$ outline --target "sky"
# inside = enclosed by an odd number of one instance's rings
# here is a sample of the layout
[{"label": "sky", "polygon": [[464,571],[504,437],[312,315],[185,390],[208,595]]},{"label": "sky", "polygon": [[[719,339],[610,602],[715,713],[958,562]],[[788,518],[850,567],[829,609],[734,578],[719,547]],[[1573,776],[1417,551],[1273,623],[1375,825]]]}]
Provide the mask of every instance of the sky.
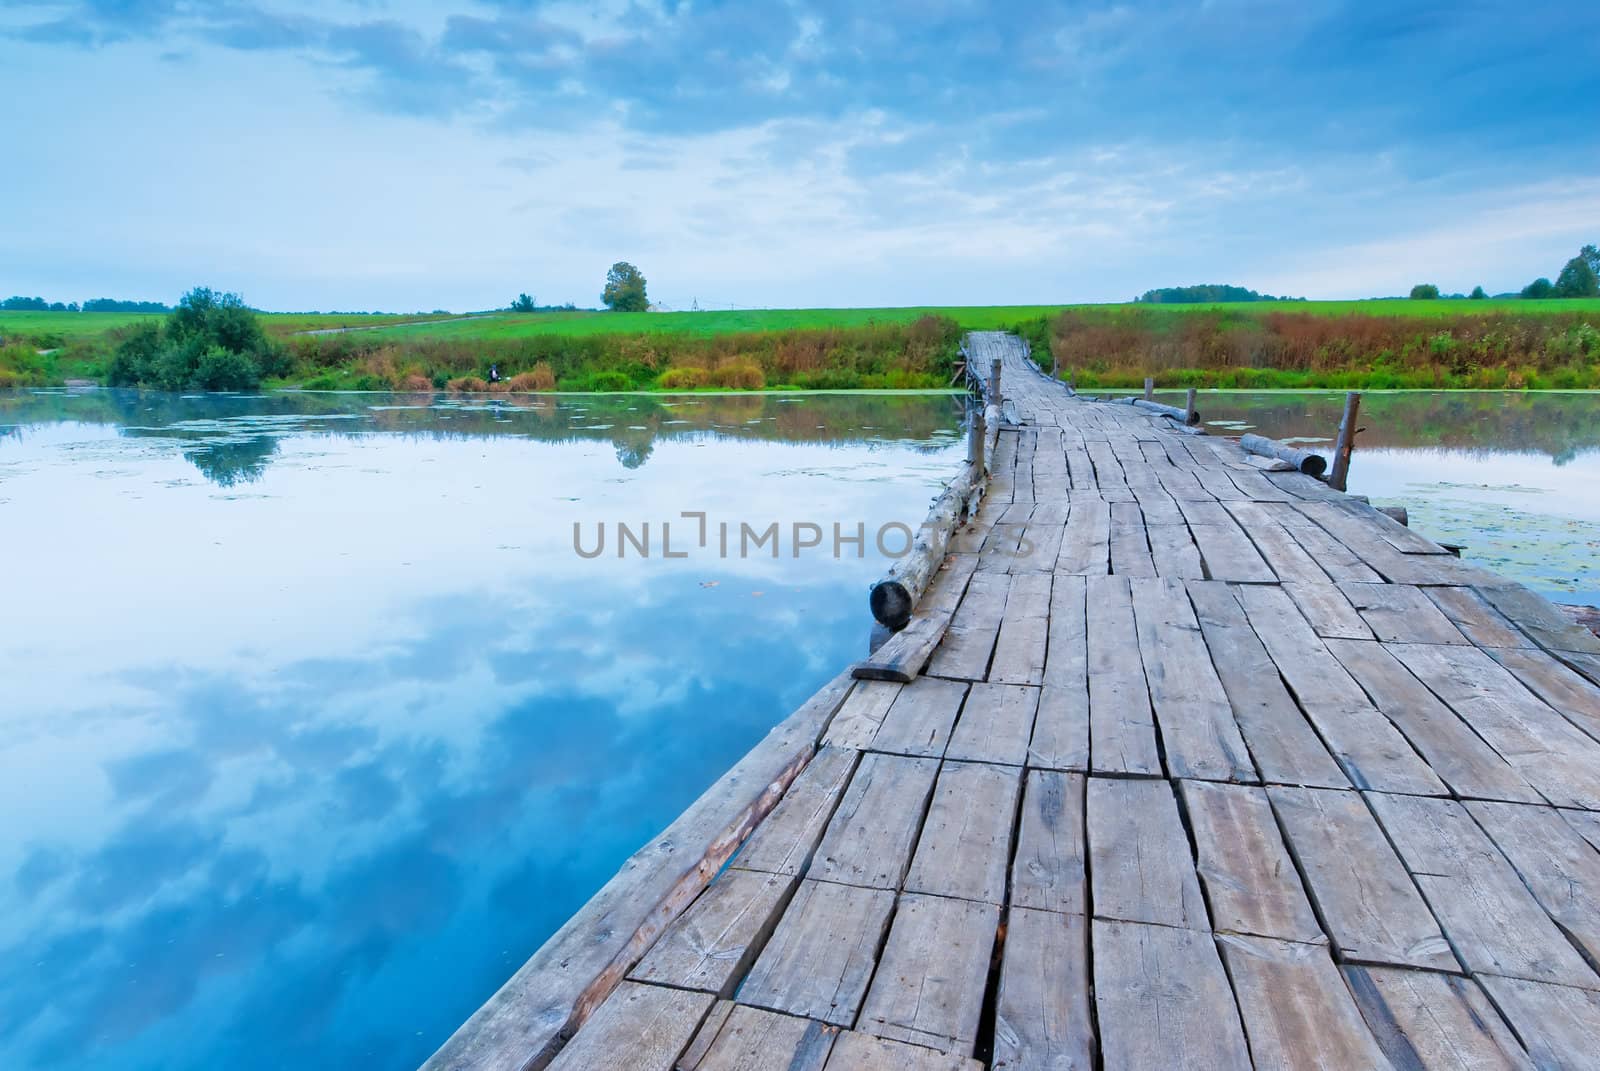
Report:
[{"label": "sky", "polygon": [[1449,291],[1521,289],[1600,236],[1600,6],[1418,1],[1403,4],[1213,0],[1196,3],[976,3],[957,0],[542,3],[538,0],[3,0],[0,16],[0,145],[7,150],[0,229],[0,291],[67,301],[102,296],[170,302],[195,284],[241,292],[256,307],[286,310],[468,310],[501,306],[523,291],[546,303],[595,304],[612,261],[638,264],[656,302],[674,308],[1007,304],[1126,300],[1151,287],[1216,282],[1317,299],[1402,294],[1424,280]]}]

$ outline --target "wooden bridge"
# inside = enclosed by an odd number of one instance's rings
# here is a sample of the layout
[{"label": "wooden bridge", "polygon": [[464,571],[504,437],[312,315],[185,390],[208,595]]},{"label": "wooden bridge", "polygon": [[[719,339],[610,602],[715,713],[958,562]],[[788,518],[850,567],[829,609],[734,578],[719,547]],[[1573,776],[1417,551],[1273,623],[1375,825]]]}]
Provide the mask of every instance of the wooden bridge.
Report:
[{"label": "wooden bridge", "polygon": [[627,867],[433,1058],[430,1068],[955,1071],[969,1069],[1600,1068],[1600,642],[1543,600],[1299,472],[1265,472],[1232,443],[1189,433],[1141,408],[1085,402],[1034,369],[1005,335],[974,335],[974,357],[1000,356],[1017,423],[1000,429],[980,510],[955,536],[910,625],[932,634],[910,684],[839,677],[784,723]]}]

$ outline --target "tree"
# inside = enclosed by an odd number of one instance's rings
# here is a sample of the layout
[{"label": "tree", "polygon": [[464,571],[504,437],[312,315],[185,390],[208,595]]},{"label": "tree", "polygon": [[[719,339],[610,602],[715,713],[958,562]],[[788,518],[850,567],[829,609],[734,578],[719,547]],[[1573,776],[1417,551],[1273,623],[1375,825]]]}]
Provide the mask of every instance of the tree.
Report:
[{"label": "tree", "polygon": [[1483,287],[1480,285],[1474,288],[1470,295],[1470,299],[1475,300],[1486,300],[1488,296]]},{"label": "tree", "polygon": [[1521,291],[1521,297],[1525,299],[1543,299],[1555,297],[1555,287],[1548,278],[1541,277],[1530,284]]},{"label": "tree", "polygon": [[1580,253],[1564,266],[1554,285],[1556,296],[1567,298],[1583,298],[1600,296],[1600,279],[1584,254]]},{"label": "tree", "polygon": [[1440,296],[1439,288],[1432,284],[1418,284],[1411,289],[1409,297],[1413,300],[1437,300]]},{"label": "tree", "polygon": [[638,268],[626,262],[616,262],[609,271],[602,297],[603,303],[614,311],[648,311],[649,304],[646,294],[646,280]]},{"label": "tree", "polygon": [[254,389],[264,374],[279,375],[287,372],[287,351],[267,338],[254,313],[236,293],[218,293],[202,286],[185,294],[160,328],[151,322],[135,326],[120,342],[108,367],[108,378],[113,386],[141,386],[171,391]]},{"label": "tree", "polygon": [[537,307],[535,299],[527,293],[520,293],[516,299],[510,304],[509,311],[518,312],[530,313],[536,311]]},{"label": "tree", "polygon": [[1584,259],[1596,276],[1600,278],[1600,249],[1592,244],[1582,247],[1579,256]]}]

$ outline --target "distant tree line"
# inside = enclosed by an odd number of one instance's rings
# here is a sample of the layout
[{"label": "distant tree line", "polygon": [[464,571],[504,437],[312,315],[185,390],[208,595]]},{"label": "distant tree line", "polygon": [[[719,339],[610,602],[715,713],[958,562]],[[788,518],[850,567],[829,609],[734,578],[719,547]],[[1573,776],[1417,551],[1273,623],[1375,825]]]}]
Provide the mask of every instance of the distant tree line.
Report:
[{"label": "distant tree line", "polygon": [[1583,247],[1578,254],[1565,264],[1554,283],[1544,277],[1538,278],[1522,290],[1521,297],[1529,299],[1600,297],[1600,249],[1592,244]]},{"label": "distant tree line", "polygon": [[576,305],[570,302],[560,305],[539,305],[534,297],[526,293],[520,293],[516,299],[507,307],[507,311],[522,313],[555,312],[564,312],[577,311]]},{"label": "distant tree line", "polygon": [[1242,287],[1223,284],[1205,284],[1192,286],[1151,289],[1135,299],[1137,303],[1158,303],[1169,304],[1192,303],[1223,303],[1269,301],[1305,301],[1305,298],[1278,297],[1261,293]]},{"label": "distant tree line", "polygon": [[171,312],[171,307],[159,302],[122,300],[106,298],[89,299],[81,303],[48,302],[40,297],[13,296],[0,301],[0,311],[87,312],[153,313],[160,314]]},{"label": "distant tree line", "polygon": [[255,314],[237,293],[219,293],[206,287],[198,287],[185,294],[163,323],[143,322],[129,331],[117,346],[106,373],[112,386],[134,386],[173,391],[194,390],[247,390],[256,388],[264,375],[281,375],[290,367],[287,349],[267,338]]}]

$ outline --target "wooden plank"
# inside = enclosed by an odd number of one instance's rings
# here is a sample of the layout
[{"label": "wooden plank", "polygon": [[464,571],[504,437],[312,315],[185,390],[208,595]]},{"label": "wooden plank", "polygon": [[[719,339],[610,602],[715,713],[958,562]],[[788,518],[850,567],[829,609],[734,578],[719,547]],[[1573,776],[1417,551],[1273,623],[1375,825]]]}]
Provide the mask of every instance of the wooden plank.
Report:
[{"label": "wooden plank", "polygon": [[[817,1021],[783,1015],[754,1007],[733,1005],[704,1052],[678,1061],[678,1071],[822,1071],[839,1029]],[[633,1068],[630,1061],[619,1066]]]},{"label": "wooden plank", "polygon": [[1281,589],[1259,586],[1242,586],[1236,590],[1252,626],[1281,674],[1355,786],[1442,796],[1447,790],[1393,724],[1373,707],[1360,687],[1341,666]]},{"label": "wooden plank", "polygon": [[822,742],[829,747],[864,749],[870,745],[890,707],[898,696],[903,685],[894,682],[874,680],[863,680],[858,682],[828,727]]},{"label": "wooden plank", "polygon": [[1394,644],[1388,649],[1457,713],[1554,805],[1600,810],[1600,745],[1527,691],[1504,668],[1479,649],[1450,646]]},{"label": "wooden plank", "polygon": [[428,1071],[515,1071],[548,1059],[606,997],[670,922],[693,900],[776,803],[813,754],[817,738],[853,684],[847,672],[839,675],[772,731],[663,832],[630,858],[621,871],[554,935],[427,1062]]},{"label": "wooden plank", "polygon": [[1039,699],[1039,689],[1016,685],[978,683],[970,690],[960,718],[957,722],[946,751],[947,759],[1021,765],[1025,762]]},{"label": "wooden plank", "polygon": [[859,753],[853,750],[823,747],[788,788],[783,797],[740,849],[730,865],[734,868],[798,876],[809,864],[814,850],[854,772]]},{"label": "wooden plank", "polygon": [[1012,906],[1009,913],[998,988],[992,1063],[993,1071],[1090,1071],[1094,1066],[1094,1034],[1090,1011],[1087,922],[1081,917]]},{"label": "wooden plank", "polygon": [[1320,568],[1335,582],[1359,582],[1378,583],[1383,579],[1356,554],[1324,530],[1313,525],[1299,526],[1285,524],[1286,531],[1317,561]]},{"label": "wooden plank", "polygon": [[1213,663],[1181,580],[1165,579],[1130,580],[1131,599],[1135,613],[1138,642],[1151,702],[1165,749],[1167,767],[1172,777],[1255,782],[1258,777],[1233,717],[1232,708]]},{"label": "wooden plank", "polygon": [[1085,826],[1085,778],[1078,774],[1036,770],[1028,772],[1016,854],[1012,867],[1011,906],[1078,914],[1086,913],[1084,850]]},{"label": "wooden plank", "polygon": [[1284,583],[1283,588],[1318,635],[1326,639],[1372,640],[1375,636],[1359,612],[1339,586],[1329,583]]},{"label": "wooden plank", "polygon": [[1530,648],[1535,646],[1533,642],[1492,606],[1474,589],[1467,587],[1428,587],[1422,591],[1460,631],[1477,646],[1492,648]]},{"label": "wooden plank", "polygon": [[1246,534],[1230,518],[1226,524],[1191,524],[1190,529],[1195,542],[1199,549],[1208,578],[1236,582],[1275,583],[1279,578],[1256,549]]},{"label": "wooden plank", "polygon": [[906,755],[938,758],[942,756],[968,690],[967,683],[936,678],[920,678],[902,689],[889,709],[871,744],[871,750]]},{"label": "wooden plank", "polygon": [[1395,1068],[1409,1071],[1533,1071],[1533,1065],[1484,993],[1474,981],[1446,974],[1375,967],[1349,966],[1342,969],[1351,990],[1377,1041]]},{"label": "wooden plank", "polygon": [[906,891],[1001,904],[1005,901],[1007,869],[1021,783],[1021,769],[976,763],[946,762],[939,774],[932,800],[905,884]]},{"label": "wooden plank", "polygon": [[1203,634],[1241,732],[1247,742],[1263,780],[1272,783],[1345,788],[1350,784],[1284,685],[1264,646],[1251,628],[1231,588],[1223,582],[1190,582],[1187,586]]},{"label": "wooden plank", "polygon": [[894,902],[893,892],[805,879],[760,956],[736,994],[738,1002],[844,1026],[853,1023],[871,978],[877,954]]},{"label": "wooden plank", "polygon": [[1098,498],[1075,498],[1071,506],[1055,568],[1055,573],[1091,576],[1104,575],[1109,571],[1110,551],[1110,512],[1108,503]]},{"label": "wooden plank", "polygon": [[1151,556],[1157,576],[1185,579],[1202,579],[1205,574],[1199,551],[1187,526],[1181,524],[1152,524],[1147,530]]},{"label": "wooden plank", "polygon": [[1593,992],[1513,978],[1485,977],[1479,980],[1525,1043],[1534,1065],[1542,1071],[1594,1071],[1600,1067],[1600,1053],[1595,1046],[1600,1034],[1600,996]]},{"label": "wooden plank", "polygon": [[1181,781],[1181,791],[1194,840],[1198,871],[1208,894],[1213,928],[1218,932],[1254,935],[1314,944],[1327,943],[1289,853],[1285,847],[1266,793],[1261,788],[1196,781]]},{"label": "wooden plank", "polygon": [[869,753],[863,757],[818,847],[809,874],[826,880],[885,889],[897,889],[904,877],[939,764],[936,760]]},{"label": "wooden plank", "polygon": [[666,931],[629,975],[632,980],[705,991],[726,997],[753,960],[792,893],[797,877],[731,869],[724,871]]},{"label": "wooden plank", "polygon": [[1043,682],[1051,600],[1051,577],[1049,573],[1015,575],[1012,580],[988,677],[992,682],[1039,685]]},{"label": "wooden plank", "polygon": [[1368,1027],[1325,947],[1243,935],[1224,935],[1218,938],[1257,1067],[1311,1068],[1341,1071],[1358,1068],[1378,1071],[1392,1067]]},{"label": "wooden plank", "polygon": [[1464,804],[1475,820],[1510,862],[1534,897],[1570,940],[1580,946],[1591,963],[1600,961],[1600,853],[1552,807],[1474,801]]},{"label": "wooden plank", "polygon": [[1005,574],[975,572],[943,638],[925,671],[930,675],[971,680],[984,679],[999,630],[1012,578]]},{"label": "wooden plank", "polygon": [[1339,587],[1381,641],[1469,645],[1469,641],[1419,588],[1400,584],[1363,584],[1345,583]]},{"label": "wooden plank", "polygon": [[837,1040],[825,1071],[983,1071],[983,1065],[976,1060],[959,1054],[940,1053],[924,1047],[885,1039],[853,1031],[844,1031]]},{"label": "wooden plank", "polygon": [[1087,788],[1087,822],[1092,900],[1096,917],[1206,930],[1210,925],[1191,857],[1187,835],[1182,824],[1170,784],[1164,781],[1090,778]]},{"label": "wooden plank", "polygon": [[1437,970],[1460,969],[1440,928],[1399,858],[1359,795],[1350,792],[1277,787],[1266,789],[1286,836],[1289,849],[1299,865],[1328,934],[1342,961],[1395,965]]},{"label": "wooden plank", "polygon": [[712,995],[624,982],[599,1006],[585,1024],[548,1065],[549,1071],[587,1071],[592,1068],[625,1066],[643,1071],[670,1071],[715,1001]]},{"label": "wooden plank", "polygon": [[1271,512],[1255,502],[1228,502],[1227,508],[1234,519],[1248,534],[1263,557],[1282,581],[1320,585],[1329,583],[1329,576],[1295,537],[1276,520]]},{"label": "wooden plank", "polygon": [[1368,801],[1432,908],[1447,936],[1469,970],[1599,989],[1600,981],[1539,906],[1510,865],[1457,801],[1368,793]]},{"label": "wooden plank", "polygon": [[1234,998],[1212,937],[1209,933],[1140,924],[1097,920],[1092,923],[1093,972],[1103,1066],[1132,1071],[1236,1071],[1252,1067]]},{"label": "wooden plank", "polygon": [[953,543],[956,536],[952,534],[952,544],[950,551],[934,574],[916,609],[918,614],[953,613],[963,598],[968,584],[977,564],[977,555],[973,553],[956,553]]},{"label": "wooden plank", "polygon": [[973,1052],[999,920],[999,907],[970,901],[906,893],[901,896],[879,968],[868,993],[856,1028],[860,1031],[950,1052]]},{"label": "wooden plank", "polygon": [[1145,531],[1143,516],[1136,502],[1116,502],[1111,504],[1110,555],[1112,573],[1135,577],[1154,577],[1156,573]]},{"label": "wooden plank", "polygon": [[952,616],[950,611],[914,614],[905,628],[895,634],[867,658],[853,666],[853,675],[856,679],[900,682],[905,683],[916,679],[945,633]]},{"label": "wooden plank", "polygon": [[1087,646],[1089,681],[1090,763],[1095,771],[1160,776],[1162,769],[1156,741],[1154,719],[1144,675],[1128,580],[1121,577],[1090,577],[1087,584]]},{"label": "wooden plank", "polygon": [[1543,651],[1514,649],[1488,649],[1487,653],[1516,677],[1523,685],[1592,738],[1600,739],[1600,688],[1560,662],[1553,656]]},{"label": "wooden plank", "polygon": [[1382,646],[1374,642],[1329,640],[1328,649],[1358,681],[1378,708],[1394,722],[1440,777],[1460,796],[1541,803],[1543,797],[1507,762]]},{"label": "wooden plank", "polygon": [[1086,585],[1083,577],[1058,575],[1053,582],[1045,675],[1027,761],[1030,765],[1058,769],[1087,769],[1089,758],[1089,708],[1085,595]]}]

